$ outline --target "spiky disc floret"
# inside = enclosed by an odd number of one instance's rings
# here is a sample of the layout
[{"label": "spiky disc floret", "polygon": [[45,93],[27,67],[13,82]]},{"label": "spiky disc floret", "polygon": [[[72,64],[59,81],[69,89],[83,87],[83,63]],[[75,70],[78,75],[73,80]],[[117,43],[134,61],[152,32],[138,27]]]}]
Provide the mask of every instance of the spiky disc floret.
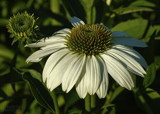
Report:
[{"label": "spiky disc floret", "polygon": [[13,40],[12,44],[19,40],[21,42],[32,40],[36,38],[37,36],[38,26],[37,27],[36,22],[38,18],[36,19],[34,19],[34,15],[33,14],[31,15],[26,12],[22,13],[18,13],[9,19],[9,22],[7,26],[9,34],[10,33],[11,33],[10,37],[15,39]]},{"label": "spiky disc floret", "polygon": [[90,24],[84,24],[86,25],[82,25],[75,27],[74,26],[71,30],[71,32],[69,32],[66,38],[66,45],[68,49],[72,51],[80,54],[83,53],[87,55],[96,55],[105,51],[110,47],[111,43],[111,37],[112,33],[103,26],[101,25],[94,24],[88,25]]}]

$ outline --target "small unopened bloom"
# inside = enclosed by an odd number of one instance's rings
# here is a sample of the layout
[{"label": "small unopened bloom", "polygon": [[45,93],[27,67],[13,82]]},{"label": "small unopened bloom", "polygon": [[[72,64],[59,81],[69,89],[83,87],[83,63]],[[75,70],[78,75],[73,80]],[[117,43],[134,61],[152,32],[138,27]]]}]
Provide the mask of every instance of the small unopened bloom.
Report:
[{"label": "small unopened bloom", "polygon": [[9,19],[9,22],[7,26],[9,34],[10,33],[11,33],[10,37],[15,39],[13,40],[12,44],[13,44],[18,41],[21,43],[25,43],[24,42],[28,43],[32,41],[36,41],[35,40],[37,37],[37,33],[36,33],[38,30],[38,25],[36,25],[36,22],[38,18],[36,19],[34,19],[34,15],[33,14],[31,15],[26,12],[22,13],[18,13]]},{"label": "small unopened bloom", "polygon": [[90,95],[97,94],[99,98],[104,98],[107,93],[109,83],[108,76],[110,76],[121,86],[126,88],[130,90],[134,87],[134,83],[132,78],[131,73],[133,73],[139,76],[144,77],[145,72],[144,68],[146,68],[147,64],[143,57],[136,51],[131,46],[140,47],[146,47],[146,44],[143,42],[133,38],[128,34],[123,32],[117,31],[113,32],[103,25],[95,24],[85,24],[83,21],[76,17],[71,17],[71,23],[74,27],[71,29],[66,28],[56,32],[51,36],[47,38],[42,39],[38,42],[27,45],[29,47],[40,48],[40,49],[27,58],[26,62],[38,62],[46,56],[50,55],[44,67],[43,72],[43,82],[45,82],[47,86],[51,91],[61,84],[63,91],[68,92],[75,86],[77,92],[80,97],[84,99],[88,92]]}]

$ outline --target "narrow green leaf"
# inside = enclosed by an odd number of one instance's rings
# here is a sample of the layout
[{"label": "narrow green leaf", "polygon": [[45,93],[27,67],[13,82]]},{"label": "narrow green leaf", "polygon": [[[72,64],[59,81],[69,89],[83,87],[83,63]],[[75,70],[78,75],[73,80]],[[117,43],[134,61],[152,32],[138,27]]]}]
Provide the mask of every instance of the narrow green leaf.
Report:
[{"label": "narrow green leaf", "polygon": [[50,3],[50,7],[51,11],[58,14],[58,13],[62,13],[60,11],[60,1],[58,0],[51,0]]},{"label": "narrow green leaf", "polygon": [[149,7],[153,7],[157,6],[153,3],[146,0],[137,0],[133,2],[128,6],[133,6],[131,7],[137,6],[142,6]]},{"label": "narrow green leaf", "polygon": [[112,28],[112,31],[121,31],[125,32],[129,34],[133,37],[139,39],[141,39],[142,38],[147,26],[148,22],[148,20],[139,18],[140,19],[127,20],[129,21],[122,22],[118,24]]},{"label": "narrow green leaf", "polygon": [[82,114],[82,110],[75,108],[70,110],[69,109],[68,114]]},{"label": "narrow green leaf", "polygon": [[152,109],[155,114],[158,112],[160,112],[160,107],[159,109],[160,103],[160,94],[156,91],[150,88],[147,88],[146,91],[147,96],[145,97],[147,97],[147,101],[148,101]]},{"label": "narrow green leaf", "polygon": [[[154,90],[150,88],[147,88],[146,90],[147,94],[150,98],[154,100],[158,100],[159,99],[160,100],[160,94]],[[159,103],[160,106],[160,101]]]},{"label": "narrow green leaf", "polygon": [[152,63],[152,64],[148,66],[147,71],[147,75],[145,75],[143,83],[143,85],[145,88],[152,84],[155,78],[156,74],[156,67],[154,63]]},{"label": "narrow green leaf", "polygon": [[[81,3],[82,3],[83,7],[84,7],[86,14],[86,16],[87,17],[86,20],[87,20],[87,24],[92,24],[93,21],[93,13],[95,13],[95,12],[93,12],[93,7],[95,7],[93,6],[94,5],[94,0],[81,0],[82,1]],[[94,10],[95,11],[95,10]],[[95,15],[95,14],[94,15]],[[94,20],[95,20],[95,19]]]},{"label": "narrow green leaf", "polygon": [[12,59],[14,55],[14,52],[6,47],[5,45],[0,44],[0,57],[2,57],[8,59]]},{"label": "narrow green leaf", "polygon": [[127,7],[125,8],[120,8],[113,10],[113,12],[119,15],[124,15],[125,14],[137,12],[146,11],[148,12],[155,11],[154,9],[146,7]]},{"label": "narrow green leaf", "polygon": [[111,103],[122,91],[123,93],[124,88],[120,86],[119,87],[115,89],[115,90],[112,94],[111,98],[109,100]]},{"label": "narrow green leaf", "polygon": [[42,74],[37,71],[33,69],[20,69],[24,72],[29,72],[32,76],[34,78],[39,79],[37,80],[42,81],[42,77],[41,79],[42,76],[40,75]]},{"label": "narrow green leaf", "polygon": [[48,91],[40,81],[32,77],[30,73],[26,73],[23,75],[23,79],[27,81],[29,84],[33,95],[38,102],[44,107],[52,112],[54,112],[54,105],[52,101],[53,101]]},{"label": "narrow green leaf", "polygon": [[89,8],[93,6],[94,2],[94,0],[80,0],[84,3],[85,7]]}]

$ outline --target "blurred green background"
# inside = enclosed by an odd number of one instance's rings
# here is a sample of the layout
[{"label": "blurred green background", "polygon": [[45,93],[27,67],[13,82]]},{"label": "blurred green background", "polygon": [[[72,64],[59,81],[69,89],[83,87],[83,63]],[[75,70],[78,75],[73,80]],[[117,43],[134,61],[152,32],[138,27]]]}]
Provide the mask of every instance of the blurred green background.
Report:
[{"label": "blurred green background", "polygon": [[147,43],[148,47],[146,48],[134,48],[140,53],[141,53],[148,63],[147,74],[144,79],[137,76],[135,78],[135,88],[131,91],[126,90],[110,79],[109,91],[106,99],[98,99],[96,96],[96,107],[92,109],[92,113],[99,114],[103,113],[112,114],[119,113],[128,114],[159,114],[160,110],[160,38],[160,0],[0,0],[0,113],[17,114],[47,114],[54,113],[55,111],[53,100],[56,97],[60,109],[60,113],[65,114],[79,114],[86,113],[84,109],[84,100],[78,97],[74,89],[67,94],[62,91],[61,86],[55,89],[54,93],[49,93],[45,86],[41,82],[41,75],[46,58],[41,63],[27,64],[24,60],[34,51],[27,48],[17,46],[17,44],[11,45],[13,39],[9,38],[10,34],[5,26],[8,24],[9,18],[18,12],[22,12],[26,11],[30,14],[34,14],[35,18],[39,17],[37,25],[38,24],[40,31],[44,36],[49,36],[58,30],[65,28],[71,28],[70,19],[71,16],[76,16],[84,21],[84,22],[89,24],[94,23],[101,23],[107,26],[113,31],[121,31],[129,33],[132,36]]}]

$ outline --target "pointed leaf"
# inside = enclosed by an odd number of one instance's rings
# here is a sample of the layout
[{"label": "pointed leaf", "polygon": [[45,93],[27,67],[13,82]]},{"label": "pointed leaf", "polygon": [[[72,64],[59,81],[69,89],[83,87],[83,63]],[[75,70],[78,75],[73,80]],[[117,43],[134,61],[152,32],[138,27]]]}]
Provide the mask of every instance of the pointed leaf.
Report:
[{"label": "pointed leaf", "polygon": [[23,75],[23,79],[29,83],[32,93],[36,100],[44,107],[52,112],[54,112],[54,105],[52,101],[53,101],[48,91],[42,83],[43,82],[41,82],[38,80],[32,77],[30,73],[26,73]]},{"label": "pointed leaf", "polygon": [[153,3],[146,0],[137,0],[133,2],[128,6],[133,6],[131,7],[136,6],[144,6],[149,7],[153,7],[157,6]]},{"label": "pointed leaf", "polygon": [[112,31],[121,31],[125,32],[129,34],[133,37],[139,39],[141,39],[142,38],[147,26],[148,22],[149,21],[144,19],[138,18],[140,19],[127,20],[129,21],[122,22],[118,24],[112,28]]},{"label": "pointed leaf", "polygon": [[137,12],[146,11],[148,12],[155,11],[154,9],[146,7],[127,7],[123,8],[119,8],[112,11],[119,15],[124,15],[125,14]]},{"label": "pointed leaf", "polygon": [[156,74],[156,67],[154,63],[152,63],[152,64],[148,66],[147,71],[147,73],[144,78],[143,85],[145,88],[152,84],[155,78]]}]

